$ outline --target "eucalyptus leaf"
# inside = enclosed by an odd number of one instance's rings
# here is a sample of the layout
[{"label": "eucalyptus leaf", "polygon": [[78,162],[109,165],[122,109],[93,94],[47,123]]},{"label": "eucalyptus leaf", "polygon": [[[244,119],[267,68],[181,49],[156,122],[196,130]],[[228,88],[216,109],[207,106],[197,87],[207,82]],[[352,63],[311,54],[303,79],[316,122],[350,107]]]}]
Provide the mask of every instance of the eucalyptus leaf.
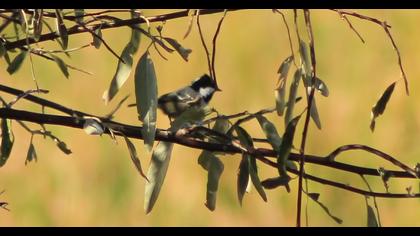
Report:
[{"label": "eucalyptus leaf", "polygon": [[142,133],[145,145],[150,152],[154,142],[156,129],[157,111],[157,83],[155,71],[153,63],[151,59],[148,51],[146,51],[140,59],[136,67],[135,74],[135,81],[136,101],[139,118],[143,123]]},{"label": "eucalyptus leaf", "polygon": [[289,122],[286,128],[285,132],[283,136],[283,140],[280,147],[278,154],[277,161],[277,166],[280,176],[285,176],[287,175],[286,164],[287,161],[291,150],[292,149],[294,136],[297,124],[301,116],[297,116]]},{"label": "eucalyptus leaf", "polygon": [[387,88],[382,95],[375,105],[372,107],[371,116],[371,121],[370,128],[373,133],[375,126],[375,122],[376,118],[380,115],[382,115],[385,110],[387,104],[394,90],[396,82],[395,82],[388,86]]},{"label": "eucalyptus leaf", "polygon": [[326,212],[328,216],[332,218],[336,223],[341,224],[342,224],[343,220],[333,215],[330,211],[327,206],[326,206],[318,200],[319,198],[319,193],[318,195],[315,193],[309,193],[308,196],[314,201]]},{"label": "eucalyptus leaf", "polygon": [[170,160],[173,147],[173,143],[159,142],[154,151],[152,155],[151,162],[146,176],[149,181],[147,182],[145,186],[144,203],[144,207],[146,214],[150,213],[157,199],[164,181],[166,175]]},{"label": "eucalyptus leaf", "polygon": [[290,176],[286,175],[284,176],[278,176],[273,178],[269,178],[265,180],[262,181],[261,184],[265,189],[272,189],[276,188],[280,186],[284,186],[288,185],[289,181],[291,180]]},{"label": "eucalyptus leaf", "polygon": [[318,200],[320,196],[320,194],[318,193],[310,193],[306,194],[313,200],[316,201],[318,201]]},{"label": "eucalyptus leaf", "polygon": [[329,91],[327,86],[324,81],[323,82],[320,78],[316,77],[315,78],[315,87],[323,96],[328,97],[329,95]]},{"label": "eucalyptus leaf", "polygon": [[[133,55],[138,51],[140,40],[140,31],[136,29],[132,29],[131,34],[130,40],[125,47],[120,56],[124,61],[119,60],[118,63],[116,72],[111,82],[108,90],[104,92],[102,97],[106,104],[114,97],[119,90],[124,84],[130,75],[133,63]],[[137,17],[138,13],[132,11],[132,18]]]},{"label": "eucalyptus leaf", "polygon": [[23,51],[19,53],[9,65],[7,69],[7,70],[9,74],[13,74],[20,69],[20,68],[23,63],[23,62],[27,55],[27,51]]},{"label": "eucalyptus leaf", "polygon": [[139,158],[138,157],[136,149],[133,143],[124,135],[124,138],[126,142],[127,146],[129,150],[130,156],[132,161],[140,175],[147,180],[147,178],[142,169],[141,163]]},{"label": "eucalyptus leaf", "polygon": [[249,171],[251,180],[257,191],[261,197],[266,203],[267,201],[267,197],[264,190],[260,180],[258,176],[256,160],[255,157],[252,156],[248,154],[243,154],[247,156]]},{"label": "eucalyptus leaf", "polygon": [[100,121],[93,119],[86,119],[83,125],[83,130],[89,135],[102,135],[104,132],[104,128]]},{"label": "eucalyptus leaf", "polygon": [[207,186],[206,201],[205,205],[209,210],[214,211],[216,207],[216,201],[219,182],[220,177],[224,169],[224,165],[223,164],[216,156],[212,154],[210,157],[208,169],[208,179]]},{"label": "eucalyptus leaf", "polygon": [[57,141],[56,143],[58,148],[66,154],[68,155],[72,153],[73,152],[69,149],[67,147],[66,143],[65,143],[62,141]]},{"label": "eucalyptus leaf", "polygon": [[235,130],[238,136],[238,138],[243,145],[248,148],[251,147],[253,147],[253,141],[251,136],[240,126],[235,126]]},{"label": "eucalyptus leaf", "polygon": [[294,106],[296,101],[298,87],[302,76],[302,71],[301,69],[297,69],[294,74],[294,78],[292,84],[290,85],[290,89],[288,102],[284,119],[285,123],[285,126],[287,126],[291,120],[293,115]]},{"label": "eucalyptus leaf", "polygon": [[[140,30],[133,28],[132,28],[131,32],[131,36],[129,44],[130,42],[131,46],[131,53],[133,54],[137,52],[139,47],[140,39]],[[131,9],[131,18],[134,19],[138,18],[141,16],[140,13],[136,12],[135,9]],[[138,24],[134,26],[140,26],[140,24]]]},{"label": "eucalyptus leaf", "polygon": [[76,18],[76,20],[79,24],[83,24],[83,18],[85,11],[84,13],[84,9],[74,9],[74,13]]},{"label": "eucalyptus leaf", "polygon": [[242,201],[247,188],[248,183],[250,175],[249,174],[249,164],[245,155],[243,155],[240,163],[239,168],[237,183],[237,193],[240,205],[242,206]]},{"label": "eucalyptus leaf", "polygon": [[102,38],[102,34],[101,27],[100,25],[94,32],[96,36],[93,36],[93,44],[96,49],[99,49],[102,43],[102,41],[100,39]]},{"label": "eucalyptus leaf", "polygon": [[186,33],[184,35],[183,39],[185,39],[190,33],[192,29],[194,17],[196,12],[196,10],[190,9],[188,11],[188,16],[190,16],[190,18]]},{"label": "eucalyptus leaf", "polygon": [[310,113],[310,115],[312,119],[316,125],[318,129],[321,129],[322,128],[321,123],[319,116],[317,107],[316,104],[315,97],[314,95],[312,102]]},{"label": "eucalyptus leaf", "polygon": [[[198,164],[199,164],[204,168],[202,169],[208,170],[209,168],[209,162],[212,157],[214,154],[215,153],[205,150],[203,150],[198,159]],[[217,119],[212,129],[213,130],[223,134],[225,134],[229,128],[229,122],[228,120],[224,118],[219,118],[221,119]]]},{"label": "eucalyptus leaf", "polygon": [[[224,168],[223,164],[217,156],[212,152],[205,150],[203,150],[198,159],[198,162],[204,169],[208,171],[208,177],[206,197],[206,202],[205,204],[208,209],[212,211],[215,209],[216,204],[216,200],[219,180]],[[229,128],[229,120],[222,118],[221,119],[217,119],[212,129],[213,130],[225,134]]]},{"label": "eucalyptus leaf", "polygon": [[188,61],[188,57],[192,50],[190,49],[185,48],[174,39],[166,37],[163,38],[179,53],[179,55],[186,61]]},{"label": "eucalyptus leaf", "polygon": [[57,32],[60,37],[62,42],[62,46],[63,50],[66,50],[68,47],[68,34],[67,29],[64,23],[63,18],[62,10],[57,9],[55,10],[56,18]]},{"label": "eucalyptus leaf", "polygon": [[[303,66],[304,71],[301,73],[309,77],[311,77],[312,72],[311,69],[311,61],[310,57],[306,43],[302,40],[300,40],[299,46],[299,50]],[[308,87],[312,86],[311,85],[309,82]]]},{"label": "eucalyptus leaf", "polygon": [[266,136],[268,140],[268,141],[275,151],[277,152],[279,151],[282,140],[277,131],[277,130],[272,122],[271,122],[266,118],[262,115],[258,114],[257,117],[257,119]]},{"label": "eucalyptus leaf", "polygon": [[293,56],[289,56],[284,60],[279,68],[278,72],[279,74],[278,87],[275,91],[276,106],[277,114],[280,116],[282,116],[287,103],[285,100],[286,90],[286,85],[287,77],[291,63],[293,60]]},{"label": "eucalyptus leaf", "polygon": [[25,162],[25,165],[30,162],[34,160],[36,163],[37,159],[37,155],[35,149],[35,148],[32,142],[31,141],[30,146],[28,150],[27,155]]},{"label": "eucalyptus leaf", "polygon": [[103,97],[102,97],[106,104],[113,99],[113,98],[126,81],[130,75],[133,63],[133,59],[131,53],[132,49],[130,45],[129,43],[124,49],[120,57],[125,61],[123,62],[119,59],[116,72],[111,82],[108,90],[104,92]]},{"label": "eucalyptus leaf", "polygon": [[[151,211],[157,199],[162,185],[164,181],[169,164],[170,159],[173,146],[173,143],[159,142],[152,154],[151,163],[148,172],[146,176],[149,181],[146,183],[145,194],[144,208],[147,214]],[[172,132],[174,132],[181,128],[185,123],[189,122],[202,120],[209,112],[209,109],[199,109],[195,107],[191,107],[182,113],[180,116],[176,117],[174,121],[169,129]]]},{"label": "eucalyptus leaf", "polygon": [[0,167],[4,166],[8,159],[12,150],[12,149],[14,142],[14,136],[12,131],[11,122],[9,119],[3,119],[5,118],[1,119],[1,137],[0,158]]},{"label": "eucalyptus leaf", "polygon": [[54,55],[50,54],[50,55],[54,60],[58,66],[61,71],[65,76],[67,78],[69,77],[68,66],[62,59]]},{"label": "eucalyptus leaf", "polygon": [[0,39],[0,58],[2,58],[6,53],[6,49],[3,41]]},{"label": "eucalyptus leaf", "polygon": [[366,199],[367,213],[367,227],[377,227],[379,226],[373,209],[367,202],[367,200]]},{"label": "eucalyptus leaf", "polygon": [[37,42],[38,42],[41,34],[42,34],[42,29],[43,23],[42,19],[43,15],[43,9],[35,9],[34,15],[33,18],[33,35],[32,33],[33,39]]}]

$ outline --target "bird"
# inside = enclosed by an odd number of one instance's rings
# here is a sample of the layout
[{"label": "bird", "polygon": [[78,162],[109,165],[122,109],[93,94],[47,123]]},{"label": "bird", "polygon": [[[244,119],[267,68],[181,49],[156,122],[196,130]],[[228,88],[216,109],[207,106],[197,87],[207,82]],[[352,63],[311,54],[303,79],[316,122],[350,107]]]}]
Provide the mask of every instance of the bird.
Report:
[{"label": "bird", "polygon": [[177,90],[163,95],[158,98],[158,108],[171,119],[171,118],[175,118],[188,109],[194,106],[200,108],[206,106],[213,97],[214,92],[218,91],[217,86],[214,80],[207,74],[203,74],[203,75],[191,82],[191,84],[187,86],[181,88]]}]

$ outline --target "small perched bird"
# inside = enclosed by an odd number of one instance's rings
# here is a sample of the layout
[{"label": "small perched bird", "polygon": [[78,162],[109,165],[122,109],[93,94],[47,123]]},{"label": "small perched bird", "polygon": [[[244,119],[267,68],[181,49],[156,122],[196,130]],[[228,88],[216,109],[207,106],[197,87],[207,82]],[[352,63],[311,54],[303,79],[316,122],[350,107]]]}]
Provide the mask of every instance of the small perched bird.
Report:
[{"label": "small perched bird", "polygon": [[178,116],[183,112],[189,108],[193,106],[203,107],[208,104],[217,88],[214,80],[209,76],[209,75],[205,74],[200,77],[192,82],[191,85],[181,88],[173,92],[169,93],[163,95],[158,98],[158,107],[170,118],[174,118]]}]

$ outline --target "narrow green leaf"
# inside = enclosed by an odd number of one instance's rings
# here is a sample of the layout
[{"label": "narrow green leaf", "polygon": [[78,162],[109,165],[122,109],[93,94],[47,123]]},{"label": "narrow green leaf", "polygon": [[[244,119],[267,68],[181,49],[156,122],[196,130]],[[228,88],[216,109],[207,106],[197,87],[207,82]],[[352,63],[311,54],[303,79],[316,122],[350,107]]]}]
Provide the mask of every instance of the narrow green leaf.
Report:
[{"label": "narrow green leaf", "polygon": [[58,66],[61,71],[65,76],[67,79],[69,76],[68,67],[66,63],[60,58],[54,55],[50,54],[50,55],[54,60]]},{"label": "narrow green leaf", "polygon": [[284,176],[287,175],[286,164],[287,161],[291,150],[292,149],[294,136],[297,124],[301,116],[297,116],[289,122],[286,128],[285,132],[283,136],[283,140],[278,153],[277,162],[277,166],[280,176]]},{"label": "narrow green leaf", "polygon": [[316,201],[318,201],[318,200],[320,196],[320,194],[318,193],[310,193],[306,194],[313,200]]},{"label": "narrow green leaf", "polygon": [[198,164],[204,169],[208,171],[209,169],[211,157],[215,155],[211,152],[206,150],[203,150],[198,158]]},{"label": "narrow green leaf", "polygon": [[395,82],[388,86],[387,88],[382,95],[375,105],[372,107],[371,116],[371,121],[370,128],[373,133],[375,126],[375,122],[376,118],[380,115],[382,115],[385,110],[387,104],[394,90],[396,82]]},{"label": "narrow green leaf", "polygon": [[237,193],[240,205],[242,206],[242,201],[247,188],[248,183],[249,179],[249,164],[245,155],[243,155],[240,163],[239,168],[237,183]]},{"label": "narrow green leaf", "polygon": [[104,128],[100,121],[93,119],[86,119],[83,125],[83,130],[89,135],[102,135],[104,132]]},{"label": "narrow green leaf", "polygon": [[37,159],[37,155],[35,149],[35,148],[32,142],[31,141],[30,146],[28,150],[27,155],[25,162],[25,165],[30,162],[34,160],[36,163]]},{"label": "narrow green leaf", "polygon": [[76,20],[79,24],[83,24],[84,9],[74,9],[74,13],[76,18]]},{"label": "narrow green leaf", "polygon": [[[219,180],[224,168],[223,164],[215,154],[215,153],[205,150],[203,150],[198,159],[198,163],[206,170],[208,171],[208,177],[206,197],[206,202],[205,204],[208,209],[212,211],[215,209],[217,192],[218,188],[218,184]],[[222,119],[217,119],[212,129],[213,130],[225,134],[229,128],[229,123],[227,119],[221,118]]]},{"label": "narrow green leaf", "polygon": [[[256,188],[257,191],[265,202],[267,198],[263,188],[262,187],[257,171],[257,167],[255,158],[246,153],[243,153],[242,161],[241,161],[239,173],[238,178],[238,195],[240,203],[242,204],[243,195],[246,191],[248,182],[250,176],[252,183]],[[253,147],[253,142],[251,137],[241,126],[235,126],[235,130],[242,145],[248,148]],[[249,169],[246,171],[240,169],[246,167]],[[248,172],[248,177],[240,176],[243,175]],[[247,182],[244,181],[247,180]],[[245,163],[242,162],[247,162]]]},{"label": "narrow green leaf", "polygon": [[313,97],[310,113],[310,115],[312,119],[316,125],[318,129],[321,129],[322,128],[321,123],[318,112],[316,104],[315,97]]},{"label": "narrow green leaf", "polygon": [[8,65],[9,67],[11,63],[11,61],[9,55],[7,51],[5,51],[4,56],[5,60]]},{"label": "narrow green leaf", "polygon": [[67,147],[66,143],[65,143],[62,141],[57,141],[57,147],[66,154],[68,155],[72,153],[73,152],[69,149]]},{"label": "narrow green leaf", "polygon": [[[217,119],[212,129],[213,130],[218,132],[224,134],[228,131],[230,125],[228,120],[227,119],[221,118],[222,119]],[[210,152],[206,150],[203,150],[198,159],[198,164],[200,164],[205,170],[209,170],[209,161],[214,154],[213,152]]]},{"label": "narrow green leaf", "polygon": [[133,63],[133,59],[131,53],[131,47],[129,43],[124,49],[120,57],[124,60],[125,63],[121,62],[123,61],[118,61],[117,69],[115,74],[111,82],[108,90],[104,92],[103,97],[102,97],[106,104],[113,98],[126,81],[130,75]]},{"label": "narrow green leaf", "polygon": [[367,211],[367,227],[378,227],[378,223],[373,209],[368,203],[366,199]]},{"label": "narrow green leaf", "polygon": [[145,145],[150,152],[154,142],[156,129],[157,109],[157,84],[155,71],[153,63],[148,52],[148,50],[140,59],[136,67],[135,74],[135,81],[136,101],[139,118],[143,123],[142,133]]},{"label": "narrow green leaf", "polygon": [[9,65],[7,69],[7,70],[9,74],[13,74],[20,69],[21,65],[22,65],[25,58],[26,58],[27,52],[28,51],[21,51],[23,52],[19,53]]},{"label": "narrow green leaf", "polygon": [[251,136],[240,126],[235,126],[235,130],[238,136],[239,141],[246,147],[253,147],[253,141]]},{"label": "narrow green leaf", "polygon": [[63,19],[62,10],[56,9],[55,12],[56,16],[56,20],[57,32],[60,37],[62,42],[62,46],[64,50],[66,50],[68,46],[68,34],[67,29],[64,23]]},{"label": "narrow green leaf", "polygon": [[249,171],[251,179],[251,180],[257,191],[261,197],[266,203],[267,201],[267,197],[264,190],[260,180],[258,176],[257,166],[255,157],[252,156],[247,154],[243,154],[247,156]]},{"label": "narrow green leaf", "polygon": [[294,78],[292,84],[290,85],[290,89],[288,103],[284,119],[285,123],[285,126],[287,126],[291,120],[293,115],[294,106],[296,101],[297,92],[299,84],[300,81],[302,76],[302,72],[301,69],[297,69],[294,74]]},{"label": "narrow green leaf", "polygon": [[159,194],[166,175],[170,160],[171,156],[173,145],[172,143],[163,142],[159,142],[154,151],[152,155],[151,162],[146,176],[149,181],[147,182],[145,186],[144,203],[144,207],[146,214],[150,213],[157,199]]},{"label": "narrow green leaf", "polygon": [[4,165],[7,161],[10,155],[14,142],[14,136],[12,131],[11,122],[9,119],[1,119],[1,137],[0,158],[0,167],[4,166]]},{"label": "narrow green leaf", "polygon": [[209,210],[214,211],[216,207],[216,201],[219,182],[220,177],[224,169],[224,165],[223,164],[216,156],[211,153],[210,152],[211,155],[208,168],[208,179],[207,186],[206,201],[205,205]]},{"label": "narrow green leaf", "polygon": [[[123,62],[119,60],[118,63],[116,72],[112,80],[108,90],[104,92],[103,97],[102,97],[106,104],[112,99],[127,80],[131,72],[133,61],[133,55],[138,51],[140,40],[140,31],[136,29],[132,29],[130,41],[128,43],[125,47],[120,57],[125,61]],[[135,17],[138,13],[132,12],[132,17]]]},{"label": "narrow green leaf", "polygon": [[285,99],[286,91],[286,85],[287,77],[291,63],[293,60],[293,56],[289,56],[284,60],[279,68],[278,72],[279,74],[278,86],[276,90],[275,89],[276,108],[278,116],[282,116],[287,103]]},{"label": "narrow green leaf", "polygon": [[124,138],[126,142],[130,155],[132,161],[140,175],[147,180],[147,178],[142,169],[141,163],[139,158],[138,158],[136,149],[133,143],[124,135]]},{"label": "narrow green leaf", "polygon": [[268,179],[262,181],[261,184],[265,189],[272,189],[276,188],[280,186],[284,186],[288,185],[289,181],[291,180],[290,176],[286,175],[284,176],[280,176],[272,178],[268,178]]},{"label": "narrow green leaf", "polygon": [[278,152],[281,144],[282,142],[282,140],[277,131],[277,130],[272,122],[271,122],[266,118],[262,115],[258,114],[257,117],[257,119],[267,138],[269,142],[275,151]]},{"label": "narrow green leaf", "polygon": [[[312,72],[311,69],[311,60],[306,43],[302,40],[300,40],[299,46],[299,50],[303,66],[304,71],[301,73],[309,77],[311,77]],[[310,82],[307,86],[311,86]]]},{"label": "narrow green leaf", "polygon": [[102,41],[98,38],[102,38],[102,34],[101,27],[102,25],[100,26],[96,29],[95,29],[94,33],[99,37],[93,36],[93,44],[97,50],[98,49],[99,49],[102,43]]},{"label": "narrow green leaf", "polygon": [[329,95],[329,91],[327,86],[324,81],[323,82],[320,78],[316,77],[315,78],[315,87],[323,96],[328,97]]},{"label": "narrow green leaf", "polygon": [[186,61],[188,61],[188,57],[192,50],[190,49],[185,48],[174,39],[166,37],[163,38],[179,53],[179,55]]},{"label": "narrow green leaf", "polygon": [[[135,54],[138,50],[140,41],[140,31],[132,27],[130,40],[129,44],[131,45],[131,54]],[[131,9],[131,18],[133,19],[138,18],[140,17],[140,13],[136,12],[135,9]],[[138,24],[134,26],[136,26],[140,27],[140,24]]]},{"label": "narrow green leaf", "polygon": [[0,39],[0,58],[2,58],[6,53],[6,49],[3,41]]},{"label": "narrow green leaf", "polygon": [[319,193],[317,196],[316,193],[309,193],[308,196],[314,201],[326,212],[328,216],[332,218],[336,223],[341,224],[342,224],[343,220],[333,215],[332,214],[328,208],[322,203],[318,200],[319,196]]},{"label": "narrow green leaf", "polygon": [[42,19],[43,15],[43,9],[35,9],[34,15],[33,18],[33,32],[32,36],[35,41],[38,42],[39,39],[41,34],[42,34],[42,29],[43,23]]}]

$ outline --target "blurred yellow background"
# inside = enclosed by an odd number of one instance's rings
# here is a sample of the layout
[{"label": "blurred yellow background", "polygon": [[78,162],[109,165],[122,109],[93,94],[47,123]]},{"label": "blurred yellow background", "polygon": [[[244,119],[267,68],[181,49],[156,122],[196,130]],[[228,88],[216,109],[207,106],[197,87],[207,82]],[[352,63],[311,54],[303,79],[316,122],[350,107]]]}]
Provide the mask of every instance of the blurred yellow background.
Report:
[{"label": "blurred yellow background", "polygon": [[[0,200],[9,202],[10,213],[0,209],[0,226],[288,226],[295,226],[297,179],[291,182],[292,191],[288,194],[283,188],[267,191],[268,203],[263,202],[255,190],[245,196],[242,208],[238,203],[236,193],[236,178],[240,155],[221,156],[226,168],[220,180],[216,211],[211,212],[204,206],[208,174],[196,163],[200,150],[175,145],[167,176],[158,200],[152,212],[146,216],[143,210],[144,180],[139,176],[132,163],[125,143],[120,137],[116,146],[108,136],[88,136],[81,130],[52,126],[46,126],[67,144],[73,153],[68,156],[62,153],[51,140],[37,136],[34,141],[38,157],[38,163],[24,164],[31,136],[13,121],[16,140],[10,159],[0,170],[0,190],[6,189]],[[311,123],[308,135],[306,153],[325,156],[339,146],[354,143],[369,145],[392,155],[412,167],[420,160],[420,134],[419,82],[420,70],[418,66],[420,34],[418,30],[419,10],[355,10],[359,13],[387,21],[392,26],[391,32],[399,48],[410,86],[410,96],[406,96],[397,61],[397,55],[383,29],[376,24],[348,17],[367,43],[363,44],[336,12],[328,10],[311,10],[314,31],[318,76],[326,82],[331,93],[328,98],[317,95],[317,104],[323,127],[320,131]],[[255,112],[261,109],[274,106],[274,90],[277,80],[277,68],[290,53],[286,30],[280,15],[268,10],[242,10],[227,13],[218,41],[216,67],[219,85],[223,91],[214,95],[211,105],[224,115],[244,111]],[[99,115],[107,114],[125,95],[130,94],[129,103],[134,101],[133,72],[116,98],[106,107],[101,98],[116,70],[117,59],[102,45],[99,51],[91,47],[72,53],[71,59],[60,55],[67,63],[93,73],[92,77],[70,69],[70,78],[66,79],[54,63],[34,57],[35,73],[41,88],[47,89],[51,92],[43,97],[75,109]],[[162,34],[176,39],[185,47],[193,50],[187,63],[175,52],[171,54],[165,53],[168,61],[163,60],[152,48],[151,52],[157,74],[159,95],[185,85],[207,71],[207,63],[195,23],[190,35],[186,39],[182,39],[187,29],[189,17],[167,21]],[[367,210],[363,196],[315,183],[309,181],[309,191],[321,193],[320,201],[327,205],[333,214],[344,220],[342,226],[366,226]],[[377,199],[383,226],[420,226],[419,216],[420,199]],[[25,90],[34,88],[28,59],[13,77],[7,73],[5,60],[0,60],[0,76],[2,84]],[[399,81],[383,116],[378,118],[375,133],[369,131],[370,109],[387,86],[395,80]],[[306,165],[306,172],[364,188],[361,178],[313,165]],[[373,168],[392,166],[373,156],[359,150],[340,155],[339,160]],[[103,37],[119,54],[130,38],[130,28],[103,30]],[[316,203],[309,201],[309,226],[340,226],[330,219]],[[222,13],[200,17],[206,39],[209,45]],[[390,192],[405,192],[405,188],[411,185],[416,193],[420,190],[418,181],[391,179]],[[138,125],[136,109],[123,107],[116,114],[117,121]],[[69,49],[92,42],[89,33],[70,36]],[[141,140],[134,140],[144,168],[148,166],[150,155],[146,153]],[[245,128],[256,137],[263,137],[257,122],[246,123]],[[293,26],[293,10],[283,10],[292,32],[295,51],[297,47]],[[40,112],[40,107],[21,100],[15,107]],[[268,118],[278,126],[279,133],[283,133],[283,118],[270,114]],[[260,165],[261,178],[273,177],[276,171]],[[143,36],[135,61],[139,59],[150,41]],[[145,17],[177,11],[178,10],[144,10]],[[158,112],[158,128],[169,128],[168,119]],[[385,191],[380,179],[368,178],[376,191]],[[48,49],[59,49],[55,42],[46,42],[39,45]],[[302,124],[300,124],[295,139],[295,146],[300,145]],[[302,111],[305,102],[299,102],[295,113]],[[126,14],[115,14],[120,17],[130,17]],[[305,28],[301,27],[301,34],[306,35]]]}]

